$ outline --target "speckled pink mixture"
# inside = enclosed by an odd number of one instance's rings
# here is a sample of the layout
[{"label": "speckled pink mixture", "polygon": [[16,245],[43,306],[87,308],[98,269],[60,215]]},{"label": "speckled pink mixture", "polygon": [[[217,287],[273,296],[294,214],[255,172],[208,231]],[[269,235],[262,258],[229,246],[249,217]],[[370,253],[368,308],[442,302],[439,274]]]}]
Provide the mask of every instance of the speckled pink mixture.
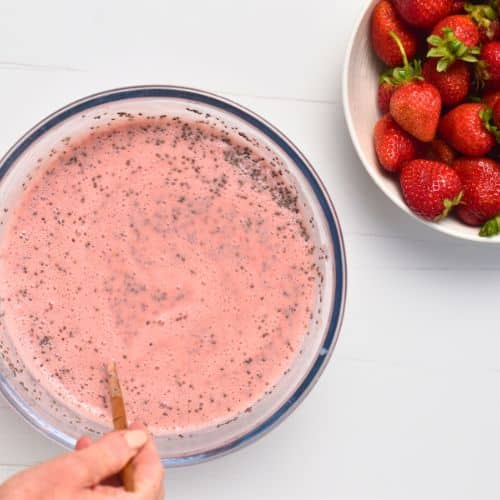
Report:
[{"label": "speckled pink mixture", "polygon": [[318,269],[313,245],[294,188],[286,183],[278,166],[265,161],[243,141],[208,126],[166,118],[131,120],[68,143],[42,162],[15,207],[0,248],[1,304],[8,330],[28,367],[44,386],[67,403],[99,419],[109,418],[103,364],[116,359],[131,419],[140,419],[169,433],[221,423],[251,408],[279,379],[295,357],[306,335],[316,292]]}]

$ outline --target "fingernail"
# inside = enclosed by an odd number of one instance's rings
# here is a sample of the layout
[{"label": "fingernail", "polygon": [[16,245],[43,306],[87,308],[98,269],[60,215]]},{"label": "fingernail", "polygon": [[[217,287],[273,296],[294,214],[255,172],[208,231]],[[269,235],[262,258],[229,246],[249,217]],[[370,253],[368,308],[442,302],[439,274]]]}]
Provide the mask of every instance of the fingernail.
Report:
[{"label": "fingernail", "polygon": [[124,432],[124,437],[127,443],[130,448],[137,449],[143,446],[146,442],[148,438],[147,434],[142,430],[132,430]]}]

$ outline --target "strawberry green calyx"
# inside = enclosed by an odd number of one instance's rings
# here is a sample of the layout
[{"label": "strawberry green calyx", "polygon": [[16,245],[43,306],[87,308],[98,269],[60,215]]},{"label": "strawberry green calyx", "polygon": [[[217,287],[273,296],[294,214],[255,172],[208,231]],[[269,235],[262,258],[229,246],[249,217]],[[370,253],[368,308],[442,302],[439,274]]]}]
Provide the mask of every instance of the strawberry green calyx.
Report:
[{"label": "strawberry green calyx", "polygon": [[401,85],[408,82],[418,80],[424,80],[422,73],[422,66],[420,60],[414,60],[406,66],[400,67],[391,68],[384,72],[380,77],[379,83],[388,83],[394,85]]},{"label": "strawberry green calyx", "polygon": [[471,93],[468,97],[468,102],[476,103],[480,103],[482,102],[482,98],[475,94],[476,93]]},{"label": "strawberry green calyx", "polygon": [[443,201],[443,203],[444,209],[442,213],[434,219],[435,222],[439,221],[448,216],[450,212],[453,208],[461,203],[463,196],[463,191],[461,191],[457,196],[451,199],[447,198]]},{"label": "strawberry green calyx", "polygon": [[500,144],[500,128],[495,125],[493,121],[493,114],[492,110],[488,106],[484,106],[480,111],[479,115],[483,123],[485,128],[495,137],[496,141]]},{"label": "strawberry green calyx", "polygon": [[491,237],[500,234],[500,214],[486,222],[482,227],[479,234],[482,237]]},{"label": "strawberry green calyx", "polygon": [[479,47],[469,47],[457,39],[453,31],[449,28],[442,28],[443,36],[431,35],[427,38],[427,42],[433,47],[427,52],[427,57],[432,58],[439,58],[436,68],[438,72],[445,72],[456,60],[460,60],[471,63],[477,62],[481,51]]},{"label": "strawberry green calyx", "polygon": [[421,61],[416,59],[410,62],[409,62],[403,45],[399,37],[395,32],[391,31],[389,34],[394,40],[398,46],[403,59],[403,66],[400,67],[390,68],[381,75],[379,83],[388,83],[394,85],[400,85],[416,80],[423,80]]},{"label": "strawberry green calyx", "polygon": [[496,0],[489,3],[491,4],[478,4],[466,3],[464,7],[465,11],[468,13],[470,18],[483,30],[487,37],[491,40],[494,38],[495,33],[492,22],[498,19],[498,8]]}]

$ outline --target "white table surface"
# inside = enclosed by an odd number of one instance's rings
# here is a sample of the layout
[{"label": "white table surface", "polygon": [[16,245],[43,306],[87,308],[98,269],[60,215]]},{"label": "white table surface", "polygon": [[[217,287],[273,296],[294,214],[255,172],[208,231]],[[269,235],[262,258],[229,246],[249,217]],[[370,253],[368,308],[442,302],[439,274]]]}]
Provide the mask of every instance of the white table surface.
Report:
[{"label": "white table surface", "polygon": [[[264,116],[292,138],[316,167],[330,191],[341,220],[347,248],[349,284],[347,309],[343,329],[333,358],[313,392],[292,416],[265,438],[238,453],[197,467],[167,471],[167,499],[247,499],[424,500],[500,499],[500,246],[480,245],[457,240],[425,228],[392,206],[368,177],[353,150],[344,121],[341,100],[341,69],[350,31],[365,1],[222,0],[134,1],[89,0],[85,2],[4,0],[0,1],[0,151],[5,151],[24,131],[47,114],[74,99],[96,91],[130,84],[153,83],[181,84],[206,89],[234,99]],[[0,480],[24,467],[59,453],[60,449],[35,432],[0,399]]]}]

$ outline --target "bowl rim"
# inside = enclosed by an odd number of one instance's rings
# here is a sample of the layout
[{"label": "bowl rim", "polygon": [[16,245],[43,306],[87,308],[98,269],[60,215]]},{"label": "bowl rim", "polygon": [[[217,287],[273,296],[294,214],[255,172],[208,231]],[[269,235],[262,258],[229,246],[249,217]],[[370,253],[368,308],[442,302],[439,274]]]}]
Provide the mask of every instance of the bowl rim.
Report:
[{"label": "bowl rim", "polygon": [[[245,434],[217,448],[204,452],[181,457],[162,458],[162,462],[165,467],[172,467],[195,464],[219,457],[239,449],[257,440],[278,425],[302,402],[318,380],[332,354],[338,339],[344,315],[347,287],[347,268],[343,236],[338,217],[326,188],[311,164],[290,139],[259,115],[244,107],[228,99],[209,92],[187,87],[168,85],[138,85],[112,89],[92,94],[72,102],[60,108],[40,121],[19,138],[7,151],[0,160],[0,180],[23,152],[43,134],[70,117],[99,105],[120,100],[157,97],[186,99],[193,102],[211,105],[223,111],[234,115],[253,126],[284,151],[301,172],[312,189],[326,221],[333,248],[332,265],[334,269],[334,294],[332,308],[324,339],[317,356],[303,380],[293,393],[272,415]],[[12,386],[4,376],[0,373],[0,391],[14,410],[22,416],[25,421],[48,438],[67,448],[72,448],[75,443],[74,439],[46,421],[31,409],[29,405]]]},{"label": "bowl rim", "polygon": [[366,155],[358,140],[350,107],[349,100],[349,68],[354,47],[359,34],[361,24],[374,6],[380,0],[367,0],[366,5],[363,6],[356,20],[353,31],[350,36],[344,59],[342,74],[342,96],[344,115],[352,142],[359,158],[365,169],[371,178],[381,191],[397,206],[414,220],[419,222],[428,228],[438,231],[449,236],[477,243],[492,244],[500,244],[500,236],[489,238],[483,238],[476,234],[463,233],[458,229],[452,228],[442,224],[428,221],[414,214],[405,203],[401,195],[398,196],[387,190],[382,181],[382,173],[376,175],[380,167],[377,163],[376,168],[372,168],[372,163]]}]

